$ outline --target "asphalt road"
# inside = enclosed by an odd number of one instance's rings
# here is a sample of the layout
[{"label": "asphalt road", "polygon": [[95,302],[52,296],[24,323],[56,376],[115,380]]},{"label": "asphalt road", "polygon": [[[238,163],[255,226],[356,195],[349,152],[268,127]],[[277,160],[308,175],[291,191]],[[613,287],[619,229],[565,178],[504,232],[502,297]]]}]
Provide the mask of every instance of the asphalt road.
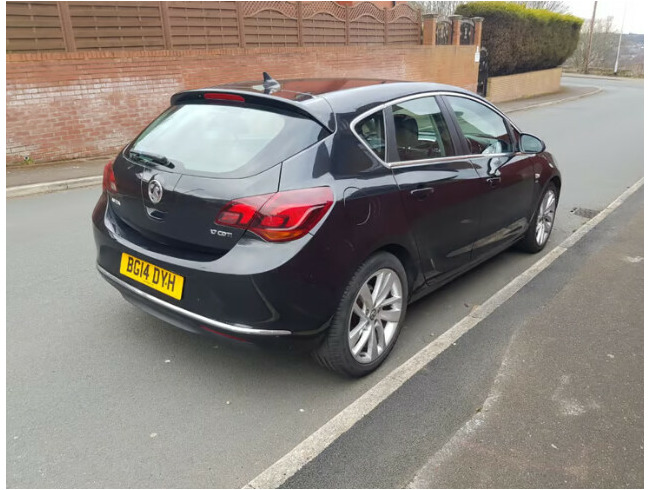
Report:
[{"label": "asphalt road", "polygon": [[[404,331],[388,362],[374,374],[357,382],[341,378],[319,368],[308,359],[270,353],[250,346],[211,342],[170,327],[130,306],[96,273],[89,215],[100,191],[96,188],[7,200],[7,487],[238,487],[247,483],[391,371],[540,258],[513,251],[500,256],[410,307]],[[565,178],[555,228],[548,251],[584,222],[589,212],[601,210],[643,175],[643,82],[569,79],[569,83],[603,87],[603,93],[579,100],[515,113],[512,117],[521,128],[543,138],[558,161]],[[475,369],[454,372],[439,421],[447,434],[453,434],[473,414],[475,399],[459,397],[452,386],[474,386],[477,394],[487,393],[494,380],[490,375],[475,377]],[[479,359],[476,370],[499,365],[502,351],[489,349],[490,343],[478,342],[472,345]]]}]

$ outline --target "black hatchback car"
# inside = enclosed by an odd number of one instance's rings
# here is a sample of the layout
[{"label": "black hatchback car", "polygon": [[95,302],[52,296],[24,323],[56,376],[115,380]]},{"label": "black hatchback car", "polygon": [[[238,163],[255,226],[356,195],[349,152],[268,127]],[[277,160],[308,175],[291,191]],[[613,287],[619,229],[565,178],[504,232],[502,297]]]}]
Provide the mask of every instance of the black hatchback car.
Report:
[{"label": "black hatchback car", "polygon": [[430,83],[350,79],[274,80],[267,76],[263,82],[234,84],[181,92],[171,97],[171,106],[105,167],[102,194],[93,213],[98,270],[127,300],[167,322],[193,332],[259,342],[305,345],[325,367],[354,377],[370,373],[384,361],[397,340],[408,304],[514,244],[532,253],[545,247],[552,228],[562,180],[553,159],[538,138],[521,132],[501,111],[479,96],[455,87]]}]

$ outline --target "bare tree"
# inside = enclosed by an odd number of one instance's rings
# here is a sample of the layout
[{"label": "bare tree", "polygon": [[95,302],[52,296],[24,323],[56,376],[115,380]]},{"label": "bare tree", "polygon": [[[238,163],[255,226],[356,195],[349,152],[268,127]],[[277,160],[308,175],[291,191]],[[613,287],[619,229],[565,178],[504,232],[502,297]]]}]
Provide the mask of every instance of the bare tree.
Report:
[{"label": "bare tree", "polygon": [[[599,19],[595,20],[591,51],[589,57],[589,66],[598,69],[613,69],[617,50],[618,34],[613,27],[613,18],[609,17],[605,19]],[[565,64],[567,67],[582,71],[588,51],[589,24],[585,23],[581,32],[577,48]]]},{"label": "bare tree", "polygon": [[[408,3],[414,8],[420,9],[424,15],[434,13],[446,16],[453,15],[457,7],[462,4],[468,2],[464,1],[412,1]],[[547,10],[559,13],[565,13],[569,12],[569,5],[563,1],[556,1],[548,0],[546,1],[525,1],[515,2],[530,8]]]},{"label": "bare tree", "polygon": [[[448,2],[442,1],[418,1],[416,2],[409,2],[409,5],[414,8],[421,10],[423,14],[428,14],[453,15],[456,11],[456,7],[466,2],[456,2],[452,1]],[[529,2],[515,2],[519,4],[528,7],[526,8],[547,10],[561,14],[565,14],[569,12],[569,4],[565,2],[550,0],[545,1]]]},{"label": "bare tree", "polygon": [[454,15],[456,9],[459,5],[468,2],[458,1],[413,1],[408,3],[414,8],[420,9],[423,14],[438,14],[444,16]]},{"label": "bare tree", "polygon": [[517,2],[528,7],[526,8],[536,9],[540,9],[547,10],[552,12],[564,14],[569,13],[570,9],[568,3],[563,1],[558,1],[549,0],[545,1],[525,1]]}]

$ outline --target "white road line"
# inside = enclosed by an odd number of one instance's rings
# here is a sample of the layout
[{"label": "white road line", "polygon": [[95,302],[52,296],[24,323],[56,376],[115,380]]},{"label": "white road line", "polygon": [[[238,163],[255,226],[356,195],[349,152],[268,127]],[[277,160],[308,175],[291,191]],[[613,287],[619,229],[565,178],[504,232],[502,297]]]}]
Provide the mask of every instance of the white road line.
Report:
[{"label": "white road line", "polygon": [[339,437],[370,412],[420,370],[448,348],[461,337],[488,316],[558,258],[623,203],[626,199],[643,185],[643,177],[601,212],[583,225],[559,245],[445,332],[392,372],[271,466],[248,483],[244,488],[278,488],[305,465],[317,456]]}]

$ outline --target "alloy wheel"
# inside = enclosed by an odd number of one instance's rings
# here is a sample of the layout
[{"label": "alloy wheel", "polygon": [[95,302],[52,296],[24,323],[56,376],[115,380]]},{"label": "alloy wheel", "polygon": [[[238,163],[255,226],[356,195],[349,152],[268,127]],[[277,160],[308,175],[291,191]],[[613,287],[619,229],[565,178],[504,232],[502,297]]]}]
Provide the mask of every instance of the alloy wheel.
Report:
[{"label": "alloy wheel", "polygon": [[376,272],[363,284],[354,301],[348,324],[348,343],[350,351],[356,361],[365,364],[375,361],[390,345],[395,336],[402,315],[403,301],[402,283],[397,273],[391,269],[383,268]]}]

